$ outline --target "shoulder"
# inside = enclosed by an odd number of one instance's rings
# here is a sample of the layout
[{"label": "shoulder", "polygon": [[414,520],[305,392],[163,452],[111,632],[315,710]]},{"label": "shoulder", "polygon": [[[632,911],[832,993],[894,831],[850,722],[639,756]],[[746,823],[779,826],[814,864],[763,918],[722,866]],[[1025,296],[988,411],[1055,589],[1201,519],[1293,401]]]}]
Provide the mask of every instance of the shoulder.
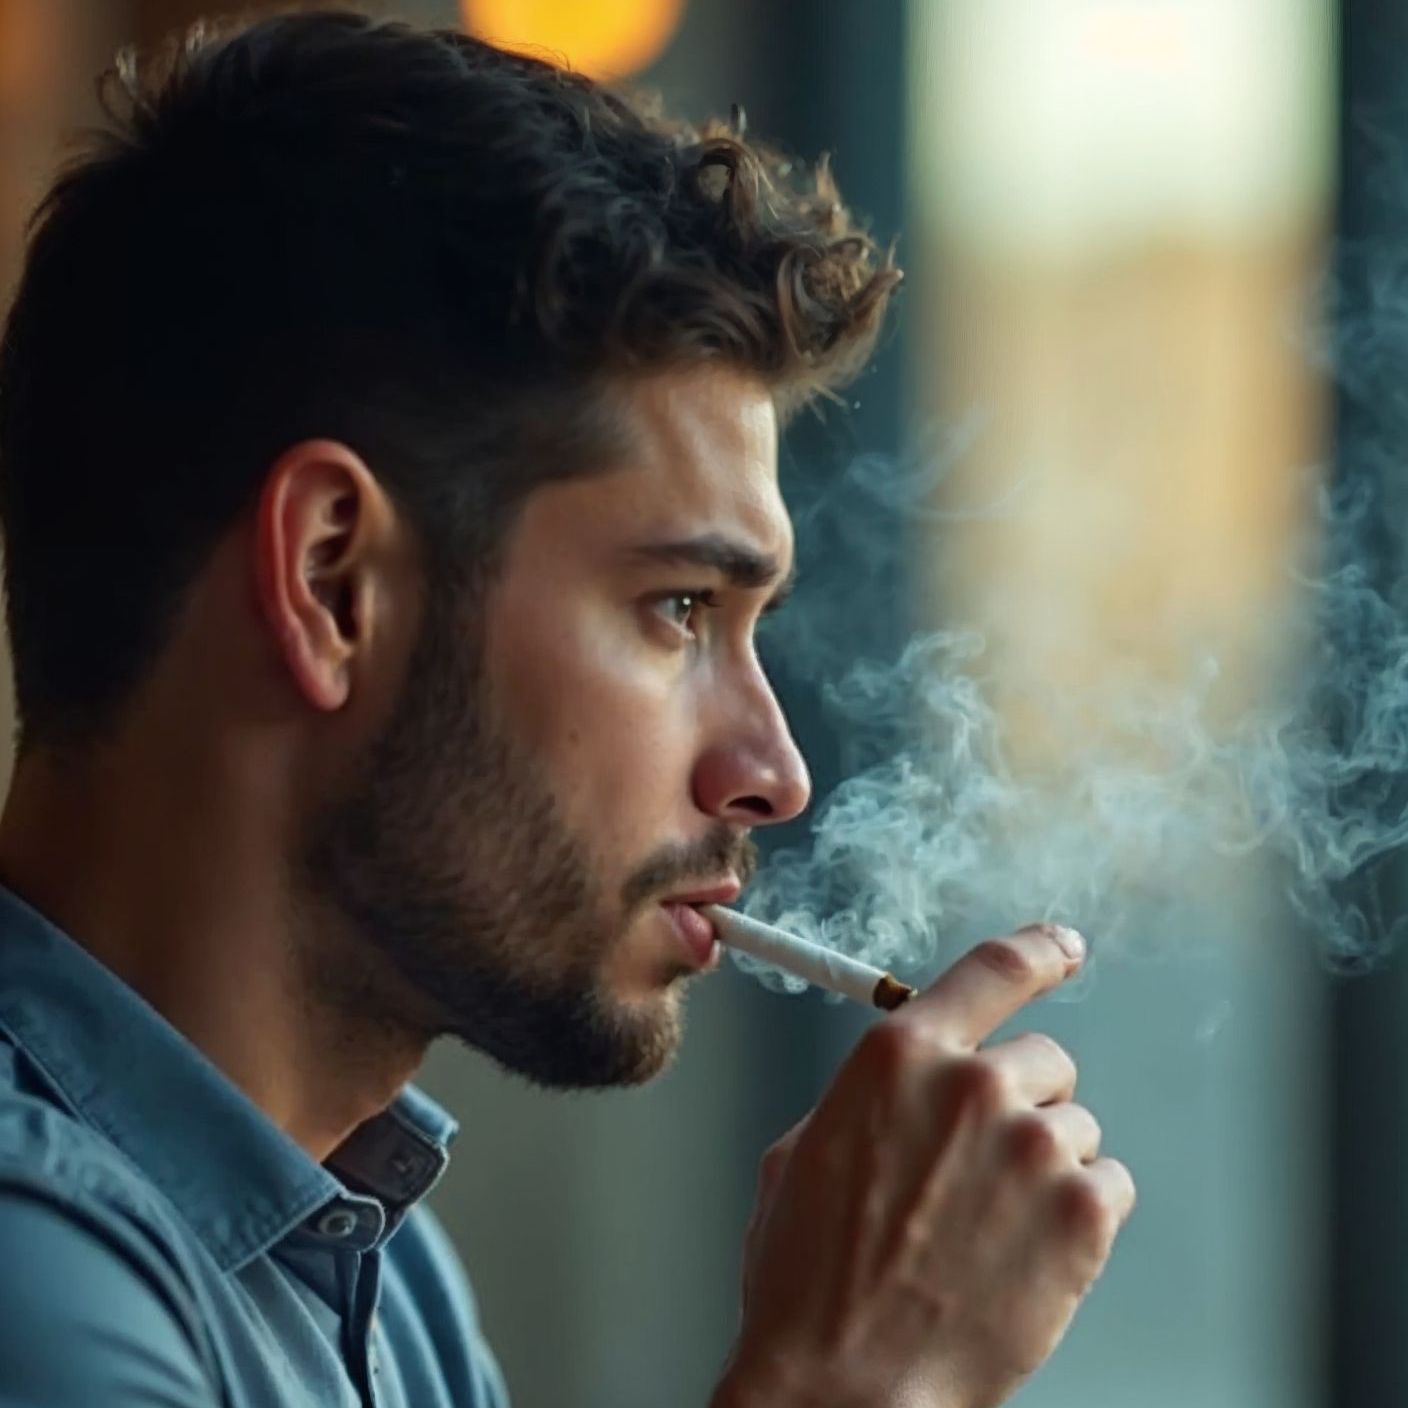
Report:
[{"label": "shoulder", "polygon": [[125,1237],[111,1235],[115,1220],[61,1197],[50,1197],[38,1181],[0,1181],[0,1240],[9,1266],[23,1268],[23,1274],[0,1277],[0,1361],[5,1367],[7,1402],[67,1407],[161,1403],[177,1408],[203,1408],[215,1399],[189,1328],[141,1256],[134,1257]]},{"label": "shoulder", "polygon": [[[173,1384],[189,1371],[196,1373],[207,1347],[172,1209],[111,1143],[47,1099],[0,1082],[0,1241],[8,1266],[25,1268],[24,1275],[0,1277],[0,1364],[20,1363],[23,1354],[53,1360],[52,1371],[73,1374],[94,1370],[106,1351],[171,1368]],[[53,1355],[53,1345],[73,1341],[94,1353]],[[168,1389],[172,1404],[187,1401]]]},{"label": "shoulder", "polygon": [[0,1084],[0,1198],[10,1209],[9,1216],[21,1216],[37,1202],[95,1231],[99,1236],[123,1248],[135,1260],[174,1267],[178,1259],[179,1219],[167,1200],[110,1140],[43,1097]]},{"label": "shoulder", "polygon": [[[508,1400],[501,1373],[482,1330],[476,1298],[459,1257],[439,1218],[422,1203],[411,1210],[386,1245],[389,1291],[393,1285],[403,1291],[435,1349],[437,1357],[450,1380],[462,1385],[462,1395],[455,1399],[482,1408],[505,1408]],[[386,1309],[392,1316],[398,1311],[388,1302]]]}]

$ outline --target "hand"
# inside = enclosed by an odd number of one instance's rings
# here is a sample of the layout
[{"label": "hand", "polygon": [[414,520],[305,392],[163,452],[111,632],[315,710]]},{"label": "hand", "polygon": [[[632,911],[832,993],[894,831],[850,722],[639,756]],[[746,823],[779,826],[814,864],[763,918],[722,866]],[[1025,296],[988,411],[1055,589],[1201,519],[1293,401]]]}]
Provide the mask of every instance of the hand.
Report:
[{"label": "hand", "polygon": [[1077,1073],[1070,1057],[1046,1036],[1030,1034],[981,1049],[979,1044],[1024,1005],[1063,982],[1080,964],[1083,948],[1072,931],[1041,924],[977,946],[923,993],[865,1034],[814,1111],[765,1156],[746,1252],[741,1333],[715,1405],[780,1408],[993,1408],[1050,1356],[1108,1257],[1114,1238],[1134,1205],[1134,1184],[1122,1164],[1099,1156],[1100,1129],[1089,1112],[1072,1102]]}]

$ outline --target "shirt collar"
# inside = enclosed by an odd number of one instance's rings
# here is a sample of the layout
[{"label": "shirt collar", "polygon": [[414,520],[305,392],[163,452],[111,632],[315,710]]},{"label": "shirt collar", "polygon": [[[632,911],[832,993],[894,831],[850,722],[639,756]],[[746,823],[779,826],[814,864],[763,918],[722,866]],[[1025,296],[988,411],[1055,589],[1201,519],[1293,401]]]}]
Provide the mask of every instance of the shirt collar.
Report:
[{"label": "shirt collar", "polygon": [[330,1200],[345,1200],[348,1192],[371,1196],[385,1205],[388,1229],[439,1179],[458,1126],[449,1114],[417,1088],[408,1084],[388,1107],[359,1126],[322,1166],[278,1127],[195,1046],[135,991],[15,893],[0,885],[0,1031],[32,1061],[59,1101],[78,1119],[101,1133],[166,1194],[224,1271],[235,1270],[270,1247]]}]

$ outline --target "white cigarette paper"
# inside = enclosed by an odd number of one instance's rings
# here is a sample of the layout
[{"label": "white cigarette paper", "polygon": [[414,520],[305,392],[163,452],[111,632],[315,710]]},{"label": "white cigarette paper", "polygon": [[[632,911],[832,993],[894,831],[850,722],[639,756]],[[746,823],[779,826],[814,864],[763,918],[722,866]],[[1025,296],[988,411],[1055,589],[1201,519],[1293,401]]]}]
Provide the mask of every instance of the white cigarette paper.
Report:
[{"label": "white cigarette paper", "polygon": [[813,985],[869,1006],[893,1006],[893,1001],[882,1002],[879,995],[887,983],[901,1001],[911,993],[883,970],[732,910],[708,904],[700,909],[714,924],[719,941],[803,979]]}]

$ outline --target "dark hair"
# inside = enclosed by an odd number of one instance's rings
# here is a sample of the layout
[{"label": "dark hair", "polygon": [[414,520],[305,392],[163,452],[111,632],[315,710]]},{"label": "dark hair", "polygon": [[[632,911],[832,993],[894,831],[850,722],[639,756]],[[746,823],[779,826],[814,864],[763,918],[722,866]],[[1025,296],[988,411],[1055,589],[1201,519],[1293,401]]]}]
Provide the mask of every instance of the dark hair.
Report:
[{"label": "dark hair", "polygon": [[305,436],[336,437],[361,453],[419,533],[430,568],[460,586],[482,579],[513,510],[536,485],[598,466],[611,447],[602,384],[618,375],[716,359],[761,377],[785,413],[843,383],[865,362],[899,271],[850,220],[823,165],[806,185],[777,153],[745,139],[740,118],[699,128],[664,119],[647,101],[458,33],[327,12],[277,16],[221,32],[199,27],[145,62],[125,54],[99,84],[108,120],[34,212],[27,262],[0,350],[0,517],[21,746],[83,742],[104,732],[163,646],[189,586],[219,539],[251,504],[276,454]]}]

